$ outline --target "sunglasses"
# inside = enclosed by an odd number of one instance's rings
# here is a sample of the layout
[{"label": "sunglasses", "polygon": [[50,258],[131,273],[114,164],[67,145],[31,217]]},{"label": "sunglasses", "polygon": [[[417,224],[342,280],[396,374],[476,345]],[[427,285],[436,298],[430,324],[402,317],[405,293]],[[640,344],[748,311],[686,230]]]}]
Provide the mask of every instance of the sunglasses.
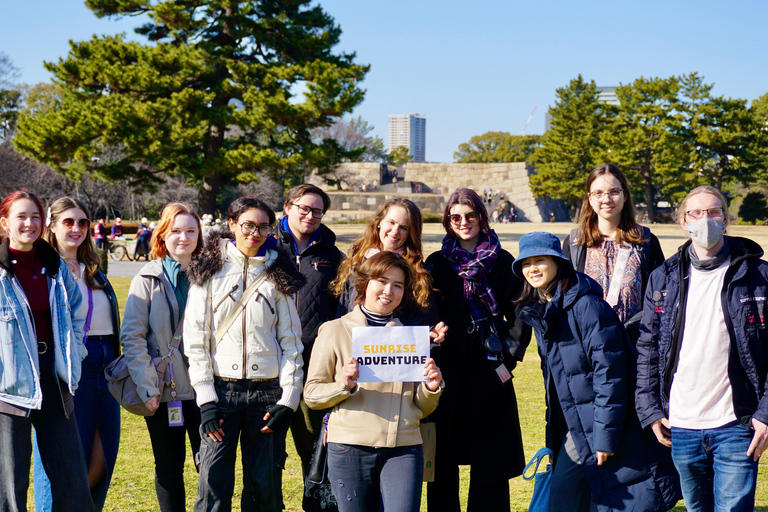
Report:
[{"label": "sunglasses", "polygon": [[455,214],[451,214],[449,218],[452,224],[456,225],[460,225],[462,218],[466,219],[467,223],[473,224],[479,220],[480,216],[479,212],[473,211],[465,214],[466,215]]},{"label": "sunglasses", "polygon": [[62,225],[69,229],[74,228],[76,222],[78,226],[81,230],[87,230],[90,226],[90,220],[86,218],[82,218],[76,221],[72,218],[65,218],[61,220]]}]

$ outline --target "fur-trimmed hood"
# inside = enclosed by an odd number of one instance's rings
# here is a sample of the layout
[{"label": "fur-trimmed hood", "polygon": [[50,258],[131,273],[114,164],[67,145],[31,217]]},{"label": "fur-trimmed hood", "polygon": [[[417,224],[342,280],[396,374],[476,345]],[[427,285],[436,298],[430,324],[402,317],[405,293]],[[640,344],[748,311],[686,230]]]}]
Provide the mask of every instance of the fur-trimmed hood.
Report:
[{"label": "fur-trimmed hood", "polygon": [[[221,232],[210,232],[200,255],[192,260],[187,270],[188,279],[191,284],[201,286],[223,268],[226,257],[225,253],[227,244],[233,243],[231,239],[223,237]],[[300,273],[285,250],[278,246],[268,250],[276,252],[276,256],[270,265],[266,268],[267,277],[281,293],[288,295],[295,295],[306,282],[306,278]]]}]

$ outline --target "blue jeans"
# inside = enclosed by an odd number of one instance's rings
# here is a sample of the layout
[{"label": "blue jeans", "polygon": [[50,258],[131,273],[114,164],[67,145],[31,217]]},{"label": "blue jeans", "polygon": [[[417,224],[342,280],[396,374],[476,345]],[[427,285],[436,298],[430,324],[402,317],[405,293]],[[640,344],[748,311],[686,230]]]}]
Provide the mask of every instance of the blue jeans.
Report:
[{"label": "blue jeans", "polygon": [[419,512],[423,474],[423,453],[421,444],[391,448],[378,448],[366,446],[335,443],[328,443],[328,454],[327,458],[329,478],[340,512],[378,512],[381,505],[385,511],[409,512]]},{"label": "blue jeans", "polygon": [[[106,462],[106,474],[91,490],[95,510],[99,512],[103,509],[117,456],[120,436],[120,406],[109,392],[104,374],[105,367],[119,356],[118,346],[112,336],[95,336],[86,338],[87,357],[82,363],[82,374],[74,400],[78,429],[83,447],[87,467],[90,467],[94,437],[98,429]],[[50,512],[52,508],[51,486],[42,464],[36,435],[33,439],[34,445],[34,484],[35,508],[37,512]]]},{"label": "blue jeans", "polygon": [[712,429],[694,430],[672,427],[672,455],[674,463],[680,475],[683,495],[687,511],[752,511],[754,507],[758,464],[751,457],[747,457],[747,451],[753,437],[753,431],[739,424]]},{"label": "blue jeans", "polygon": [[246,512],[283,512],[282,489],[282,472],[286,456],[286,430],[266,434],[259,431],[267,424],[262,418],[280,398],[282,391],[277,378],[262,382],[243,380],[229,382],[216,378],[215,385],[218,398],[218,409],[224,422],[221,426],[225,436],[221,442],[215,441],[201,431],[200,463],[197,501],[194,506],[194,512],[230,512],[234,488],[236,452],[239,438],[241,446],[244,487],[241,498],[241,511]]},{"label": "blue jeans", "polygon": [[42,463],[49,474],[53,476],[51,486],[53,499],[52,510],[56,512],[86,512],[94,510],[89,488],[83,451],[77,429],[76,414],[65,416],[60,387],[67,384],[58,383],[54,375],[41,375],[43,398],[41,409],[31,411],[29,418],[0,413],[0,510],[18,512],[27,510],[27,495],[32,449],[31,434],[33,425],[38,435]]}]

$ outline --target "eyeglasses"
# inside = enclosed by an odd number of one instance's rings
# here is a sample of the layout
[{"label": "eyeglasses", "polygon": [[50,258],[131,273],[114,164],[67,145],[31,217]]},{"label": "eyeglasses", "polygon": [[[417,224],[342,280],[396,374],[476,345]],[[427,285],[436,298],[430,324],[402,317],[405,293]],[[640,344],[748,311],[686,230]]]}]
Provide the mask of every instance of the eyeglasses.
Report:
[{"label": "eyeglasses", "polygon": [[260,236],[266,237],[270,236],[273,232],[273,228],[268,224],[264,224],[258,225],[252,222],[245,222],[239,225],[242,233],[247,236],[254,235],[257,231]]},{"label": "eyeglasses", "polygon": [[591,192],[588,195],[593,199],[597,201],[601,200],[607,196],[612,200],[616,201],[620,198],[623,192],[623,189],[617,189],[612,189],[606,192],[599,190]]},{"label": "eyeglasses", "polygon": [[89,229],[90,225],[90,220],[86,218],[82,218],[76,221],[72,218],[65,218],[61,220],[62,225],[69,229],[73,229],[76,222],[78,226],[81,230],[85,230]]},{"label": "eyeglasses", "polygon": [[292,203],[293,206],[296,206],[301,215],[308,215],[311,211],[313,219],[321,219],[324,215],[325,212],[321,209],[317,208],[312,208],[308,206],[296,203]]},{"label": "eyeglasses", "polygon": [[697,220],[702,218],[706,215],[713,219],[719,220],[724,218],[724,212],[723,208],[711,208],[707,209],[698,209],[690,210],[685,212],[686,216],[692,219]]},{"label": "eyeglasses", "polygon": [[480,216],[479,212],[475,211],[467,213],[463,215],[459,214],[450,214],[449,218],[452,224],[456,225],[460,225],[463,217],[468,223],[473,224],[479,220]]}]

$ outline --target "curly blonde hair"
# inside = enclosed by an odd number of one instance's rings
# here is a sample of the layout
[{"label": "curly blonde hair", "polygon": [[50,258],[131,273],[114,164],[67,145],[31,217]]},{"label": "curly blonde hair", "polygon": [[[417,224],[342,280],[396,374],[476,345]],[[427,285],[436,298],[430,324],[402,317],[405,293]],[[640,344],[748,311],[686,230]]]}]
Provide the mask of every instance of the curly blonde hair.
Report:
[{"label": "curly blonde hair", "polygon": [[413,294],[412,299],[422,308],[430,307],[429,298],[431,290],[431,276],[422,266],[423,255],[421,239],[422,231],[422,217],[419,209],[411,200],[397,197],[386,201],[379,206],[362,236],[352,244],[348,252],[347,258],[341,263],[336,278],[331,284],[332,292],[339,296],[343,294],[346,284],[355,271],[366,259],[365,255],[371,249],[382,249],[379,233],[380,225],[386,216],[390,207],[398,206],[404,209],[408,218],[408,234],[400,253],[413,268],[414,273]]}]

